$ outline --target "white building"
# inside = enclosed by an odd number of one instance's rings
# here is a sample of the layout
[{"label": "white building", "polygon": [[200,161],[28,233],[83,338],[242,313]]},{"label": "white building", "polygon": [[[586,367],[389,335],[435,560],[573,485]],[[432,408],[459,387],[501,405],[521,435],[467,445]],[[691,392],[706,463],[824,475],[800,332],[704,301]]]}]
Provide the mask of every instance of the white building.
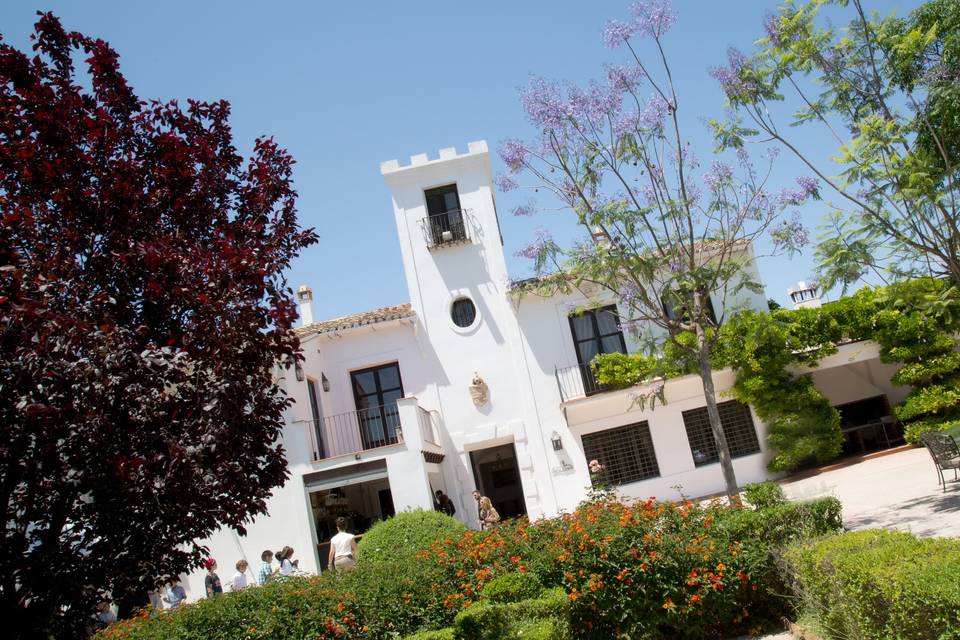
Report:
[{"label": "white building", "polygon": [[[381,173],[390,188],[410,303],[323,321],[314,321],[310,289],[298,290],[304,326],[298,329],[304,349],[303,380],[286,370],[282,384],[295,403],[289,411],[283,438],[292,477],[269,501],[269,514],[252,523],[245,538],[223,530],[207,542],[225,580],[236,560],[245,557],[255,572],[262,550],[292,545],[303,571],[318,572],[324,564],[334,515],[347,514],[358,531],[398,510],[434,507],[434,490],[449,494],[461,519],[476,525],[475,488],[491,498],[502,517],[526,514],[534,519],[573,509],[584,498],[590,482],[588,460],[599,459],[625,496],[669,498],[720,493],[724,486],[706,416],[701,381],[694,375],[665,382],[666,404],[642,411],[631,402],[636,390],[608,391],[599,388],[586,366],[595,353],[638,349],[619,326],[616,303],[576,317],[569,310],[586,302],[573,296],[515,298],[510,293],[486,143],[475,142],[462,154],[444,148],[433,161],[423,153],[403,167],[396,161],[381,163]],[[830,376],[829,368],[855,368],[857,385],[846,384],[847,375],[829,377],[830,399],[838,405],[881,395],[896,403],[903,395],[888,386],[889,375],[871,349],[841,351],[815,375]],[[720,407],[740,484],[768,479],[764,429],[750,409],[733,401]],[[719,304],[766,309],[766,297],[745,292],[735,301],[713,295]],[[734,380],[730,370],[715,373],[717,392],[728,391]],[[193,598],[203,594],[203,574],[198,572],[187,580]],[[752,263],[751,247],[744,246],[745,257]]]}]

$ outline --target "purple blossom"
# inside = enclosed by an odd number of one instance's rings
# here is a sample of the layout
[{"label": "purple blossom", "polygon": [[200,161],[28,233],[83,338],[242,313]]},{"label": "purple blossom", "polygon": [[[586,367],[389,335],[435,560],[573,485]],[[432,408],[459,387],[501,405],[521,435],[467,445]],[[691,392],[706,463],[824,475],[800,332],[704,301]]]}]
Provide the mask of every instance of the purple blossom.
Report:
[{"label": "purple blossom", "polygon": [[807,200],[807,192],[784,188],[777,193],[776,200],[777,203],[782,206],[796,206],[801,204]]},{"label": "purple blossom", "polygon": [[516,255],[520,257],[537,260],[547,252],[553,244],[553,240],[552,236],[548,230],[539,227],[536,231],[536,237],[534,241],[519,250]]},{"label": "purple blossom", "polygon": [[494,182],[497,188],[502,192],[508,192],[517,189],[519,186],[517,182],[508,176],[499,173],[494,179]]},{"label": "purple blossom", "polygon": [[780,14],[772,12],[767,12],[763,19],[763,25],[767,36],[771,43],[779,47],[783,42],[783,34],[782,30],[783,24],[782,19]]},{"label": "purple blossom", "polygon": [[860,188],[856,194],[857,198],[861,200],[865,200],[869,199],[874,195],[872,191],[865,188]]},{"label": "purple blossom", "polygon": [[704,175],[704,181],[712,191],[717,192],[721,190],[723,186],[729,183],[733,175],[733,171],[731,167],[722,161],[715,161],[711,163],[711,171]]},{"label": "purple blossom", "polygon": [[613,124],[613,133],[618,139],[627,134],[635,132],[639,124],[639,118],[637,112],[631,110],[621,115]]},{"label": "purple blossom", "polygon": [[639,287],[634,282],[628,281],[622,285],[619,294],[620,301],[627,307],[634,307],[640,297],[641,293]]},{"label": "purple blossom", "polygon": [[647,182],[639,187],[639,191],[645,204],[648,206],[652,206],[656,205],[658,200],[656,191],[652,185]]},{"label": "purple blossom", "polygon": [[663,0],[649,0],[645,2],[637,2],[631,6],[631,12],[633,16],[633,26],[637,33],[641,33],[654,38],[658,38],[671,28],[676,21],[676,15],[670,2]]},{"label": "purple blossom", "polygon": [[530,153],[529,149],[522,141],[514,139],[508,139],[501,142],[498,151],[501,158],[513,174],[523,170],[525,160]]},{"label": "purple blossom", "polygon": [[627,23],[617,20],[609,20],[603,30],[601,38],[604,46],[612,49],[618,47],[635,34],[636,30],[633,24]]},{"label": "purple blossom", "polygon": [[518,205],[511,210],[511,212],[514,216],[527,217],[533,216],[536,212],[536,207],[532,200],[527,202],[528,203]]},{"label": "purple blossom", "polygon": [[647,101],[644,110],[639,114],[638,119],[641,127],[648,129],[661,129],[663,121],[670,113],[670,105],[658,94],[653,94]]},{"label": "purple blossom", "polygon": [[789,253],[795,253],[809,241],[809,233],[806,227],[802,223],[798,214],[794,214],[791,219],[782,221],[770,233],[773,243],[776,248],[785,250]]},{"label": "purple blossom", "polygon": [[807,196],[816,199],[820,199],[819,190],[819,181],[813,177],[807,176],[800,176],[796,178],[797,185],[798,184]]},{"label": "purple blossom", "polygon": [[608,65],[605,67],[610,88],[614,91],[619,92],[624,92],[633,90],[640,82],[644,78],[644,74],[641,68],[635,64],[626,64],[624,65]]},{"label": "purple blossom", "polygon": [[602,126],[608,116],[616,116],[619,112],[621,102],[619,92],[612,91],[610,87],[604,86],[592,81],[586,90],[574,86],[568,91],[567,114],[574,120],[581,123],[590,123],[596,126]]},{"label": "purple blossom", "polygon": [[528,87],[521,89],[520,94],[521,103],[531,123],[544,130],[558,130],[563,128],[566,122],[568,111],[566,104],[562,97],[560,87],[557,83],[536,76],[531,81]]},{"label": "purple blossom", "polygon": [[734,103],[746,100],[753,96],[758,90],[756,82],[750,75],[746,56],[736,48],[730,47],[727,52],[727,66],[715,67],[709,70],[710,75],[719,82],[727,98]]}]

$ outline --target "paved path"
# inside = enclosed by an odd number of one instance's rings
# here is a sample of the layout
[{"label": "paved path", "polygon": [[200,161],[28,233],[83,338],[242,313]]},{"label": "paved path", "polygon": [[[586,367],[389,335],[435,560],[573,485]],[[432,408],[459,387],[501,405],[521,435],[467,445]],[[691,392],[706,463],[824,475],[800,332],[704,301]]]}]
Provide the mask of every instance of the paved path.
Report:
[{"label": "paved path", "polygon": [[921,536],[960,536],[960,482],[948,482],[945,494],[938,485],[934,466],[926,449],[919,448],[869,460],[795,481],[787,481],[782,485],[789,499],[798,499],[829,495],[837,496],[842,501],[844,526],[849,529],[886,527],[909,531]]}]

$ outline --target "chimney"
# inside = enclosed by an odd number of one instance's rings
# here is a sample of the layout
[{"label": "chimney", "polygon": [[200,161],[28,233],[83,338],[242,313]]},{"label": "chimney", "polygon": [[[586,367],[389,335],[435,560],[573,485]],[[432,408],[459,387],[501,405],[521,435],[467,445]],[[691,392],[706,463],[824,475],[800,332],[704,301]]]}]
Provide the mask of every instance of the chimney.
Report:
[{"label": "chimney", "polygon": [[822,306],[820,296],[818,291],[819,287],[818,283],[814,281],[801,281],[788,289],[788,295],[790,296],[794,309],[805,308],[818,308]]},{"label": "chimney", "polygon": [[312,294],[312,290],[306,285],[302,285],[298,288],[296,296],[299,306],[299,313],[301,321],[301,326],[306,326],[313,323]]}]

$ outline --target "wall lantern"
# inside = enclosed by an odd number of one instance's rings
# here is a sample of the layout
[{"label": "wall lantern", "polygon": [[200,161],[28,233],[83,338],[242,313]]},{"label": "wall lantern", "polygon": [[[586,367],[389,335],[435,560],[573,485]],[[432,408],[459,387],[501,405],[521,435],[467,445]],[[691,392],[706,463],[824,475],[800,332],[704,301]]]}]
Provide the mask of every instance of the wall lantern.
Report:
[{"label": "wall lantern", "polygon": [[325,375],[325,374],[321,373],[321,386],[324,392],[329,392],[330,388],[330,385],[329,381]]},{"label": "wall lantern", "polygon": [[304,381],[305,377],[304,375],[304,371],[300,363],[296,362],[294,367],[296,380],[300,382]]},{"label": "wall lantern", "polygon": [[550,440],[554,451],[561,451],[563,448],[563,443],[561,437],[555,430],[551,436]]}]

